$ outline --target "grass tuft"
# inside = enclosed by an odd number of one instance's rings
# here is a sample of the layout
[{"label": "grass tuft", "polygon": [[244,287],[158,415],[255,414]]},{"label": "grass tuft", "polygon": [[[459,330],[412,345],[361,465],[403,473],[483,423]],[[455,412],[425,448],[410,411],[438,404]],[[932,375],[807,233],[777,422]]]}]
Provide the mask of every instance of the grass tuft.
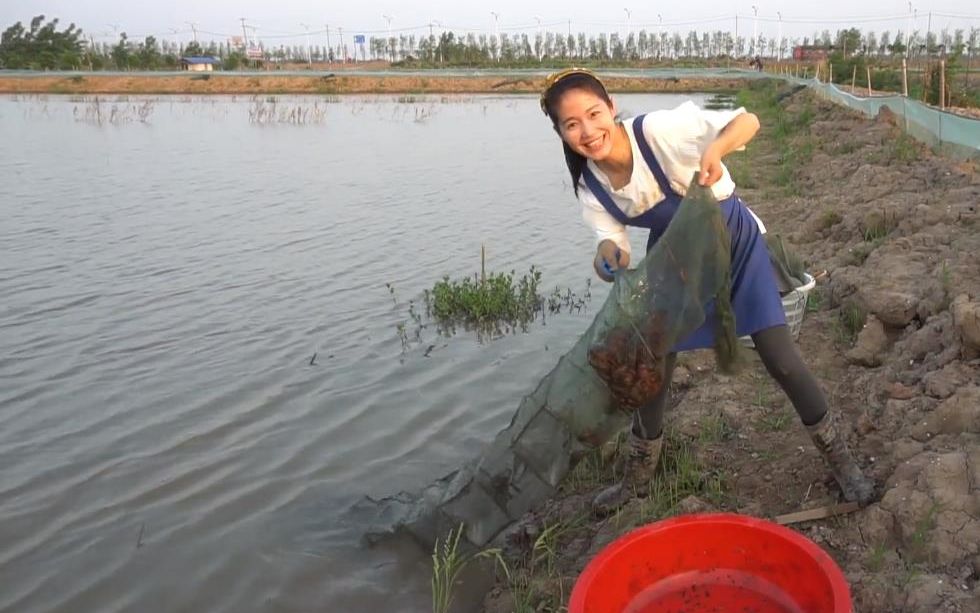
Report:
[{"label": "grass tuft", "polygon": [[863,309],[855,303],[849,302],[843,306],[835,323],[835,335],[838,342],[849,345],[854,343],[858,335],[866,323],[867,315]]},{"label": "grass tuft", "polygon": [[792,422],[792,416],[786,411],[781,410],[765,414],[759,419],[757,427],[760,432],[778,432],[785,431]]},{"label": "grass tuft", "polygon": [[701,427],[698,436],[699,443],[715,443],[729,440],[734,436],[735,432],[728,423],[721,413],[708,416],[700,420]]},{"label": "grass tuft", "polygon": [[675,434],[667,432],[657,477],[650,484],[648,497],[641,499],[641,517],[650,521],[662,518],[672,513],[679,502],[691,495],[704,497],[718,506],[723,502],[727,490],[725,477],[720,471],[709,469],[697,456],[690,441]]},{"label": "grass tuft", "polygon": [[901,162],[913,162],[919,159],[921,146],[914,138],[903,132],[896,137],[893,142],[891,152],[892,159]]},{"label": "grass tuft", "polygon": [[819,311],[823,308],[825,301],[824,291],[820,288],[815,288],[807,295],[806,313],[814,313]]},{"label": "grass tuft", "polygon": [[817,224],[818,230],[826,230],[842,222],[843,220],[842,216],[837,211],[828,210],[823,213],[819,219]]},{"label": "grass tuft", "polygon": [[454,596],[454,589],[462,572],[472,558],[459,553],[459,543],[463,530],[463,524],[460,524],[457,529],[451,530],[442,543],[436,539],[432,555],[433,569],[431,584],[433,603],[433,613],[448,613]]}]

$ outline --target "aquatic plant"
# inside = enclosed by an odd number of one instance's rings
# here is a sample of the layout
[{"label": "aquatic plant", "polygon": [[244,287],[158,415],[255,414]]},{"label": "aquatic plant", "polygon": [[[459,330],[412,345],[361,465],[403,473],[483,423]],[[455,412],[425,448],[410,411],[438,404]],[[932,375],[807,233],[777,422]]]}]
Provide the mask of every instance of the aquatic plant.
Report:
[{"label": "aquatic plant", "polygon": [[451,530],[442,543],[436,538],[432,555],[433,568],[431,582],[433,602],[433,613],[448,613],[454,596],[454,587],[457,583],[461,573],[470,560],[470,556],[462,555],[459,550],[459,541],[463,531],[463,526],[461,523],[456,530]]},{"label": "aquatic plant", "polygon": [[144,100],[140,104],[127,102],[129,100],[121,99],[111,105],[98,96],[91,99],[81,108],[77,106],[73,107],[73,117],[76,122],[87,123],[99,126],[106,124],[117,125],[134,122],[147,123],[155,108],[154,101],[148,99]]},{"label": "aquatic plant", "polygon": [[452,281],[448,276],[435,283],[431,291],[425,293],[430,315],[441,321],[454,321],[479,325],[503,321],[510,323],[525,323],[531,321],[541,308],[542,300],[537,291],[542,273],[532,265],[529,272],[517,279],[514,271],[507,273],[492,273],[488,276],[474,276]]},{"label": "aquatic plant", "polygon": [[248,112],[250,124],[265,125],[285,124],[294,125],[322,124],[326,121],[327,108],[318,101],[311,104],[281,105],[276,97],[269,96],[264,101],[254,100]]},{"label": "aquatic plant", "polygon": [[[409,300],[406,317],[396,324],[396,332],[404,352],[413,343],[422,343],[423,331],[432,325],[441,336],[452,336],[460,329],[476,332],[480,341],[519,331],[528,332],[530,324],[539,318],[544,322],[547,316],[565,313],[581,313],[591,299],[591,281],[587,280],[585,292],[580,295],[569,288],[556,286],[547,297],[540,292],[542,272],[532,264],[527,273],[518,276],[516,271],[493,273],[487,273],[485,267],[485,251],[483,251],[480,272],[458,279],[452,279],[447,275],[423,292],[424,309],[414,300]],[[400,305],[393,283],[386,283],[385,287],[394,306]]]}]

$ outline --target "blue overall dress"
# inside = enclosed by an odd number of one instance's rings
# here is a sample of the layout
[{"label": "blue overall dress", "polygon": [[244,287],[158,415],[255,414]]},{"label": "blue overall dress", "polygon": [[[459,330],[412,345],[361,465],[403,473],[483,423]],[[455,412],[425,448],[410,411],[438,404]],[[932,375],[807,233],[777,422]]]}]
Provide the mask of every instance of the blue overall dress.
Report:
[{"label": "blue overall dress", "polygon": [[[719,203],[731,237],[731,299],[736,321],[736,335],[743,336],[786,323],[785,315],[770,262],[767,246],[758,224],[742,200],[735,193]],[[682,201],[682,197],[673,190],[643,133],[642,126],[645,115],[634,118],[632,127],[637,145],[664,195],[664,199],[637,217],[628,217],[615,203],[603,186],[586,165],[583,171],[583,177],[588,188],[611,216],[624,225],[650,229],[647,252],[664,233]],[[709,348],[714,346],[715,311],[713,302],[706,307],[706,320],[699,328],[678,343],[674,351]]]}]

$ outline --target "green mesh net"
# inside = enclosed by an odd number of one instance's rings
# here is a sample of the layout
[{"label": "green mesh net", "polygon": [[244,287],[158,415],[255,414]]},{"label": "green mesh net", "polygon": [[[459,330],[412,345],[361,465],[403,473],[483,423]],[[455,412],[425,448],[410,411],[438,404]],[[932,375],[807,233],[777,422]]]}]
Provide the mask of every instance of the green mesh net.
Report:
[{"label": "green mesh net", "polygon": [[705,322],[708,304],[715,302],[716,352],[721,367],[727,369],[735,365],[738,347],[730,298],[730,238],[716,200],[694,180],[666,232],[635,269],[618,273],[609,296],[590,327],[529,396],[523,398],[510,424],[499,433],[481,456],[415,494],[406,492],[380,500],[369,499],[356,506],[356,513],[374,513],[374,524],[368,535],[369,542],[394,532],[407,532],[427,547],[449,530],[463,524],[465,539],[475,547],[483,547],[498,539],[531,508],[553,494],[566,474],[585,453],[609,440],[626,425],[630,411],[650,400],[663,386],[665,358],[673,346]]}]

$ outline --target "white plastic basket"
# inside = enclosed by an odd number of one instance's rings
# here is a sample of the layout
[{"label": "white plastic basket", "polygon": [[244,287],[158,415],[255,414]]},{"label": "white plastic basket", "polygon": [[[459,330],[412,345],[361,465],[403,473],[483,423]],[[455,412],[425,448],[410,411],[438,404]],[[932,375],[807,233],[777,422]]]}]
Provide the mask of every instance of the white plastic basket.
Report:
[{"label": "white plastic basket", "polygon": [[[802,325],[806,309],[809,294],[816,285],[816,279],[811,275],[804,272],[805,283],[782,297],[782,303],[786,317],[786,324],[794,340],[798,338]],[[740,342],[747,347],[755,347],[750,336],[740,337]]]},{"label": "white plastic basket", "polygon": [[797,339],[801,329],[806,309],[809,294],[817,284],[814,276],[804,272],[805,284],[795,289],[782,298],[782,303],[786,314],[787,324],[793,338]]}]

